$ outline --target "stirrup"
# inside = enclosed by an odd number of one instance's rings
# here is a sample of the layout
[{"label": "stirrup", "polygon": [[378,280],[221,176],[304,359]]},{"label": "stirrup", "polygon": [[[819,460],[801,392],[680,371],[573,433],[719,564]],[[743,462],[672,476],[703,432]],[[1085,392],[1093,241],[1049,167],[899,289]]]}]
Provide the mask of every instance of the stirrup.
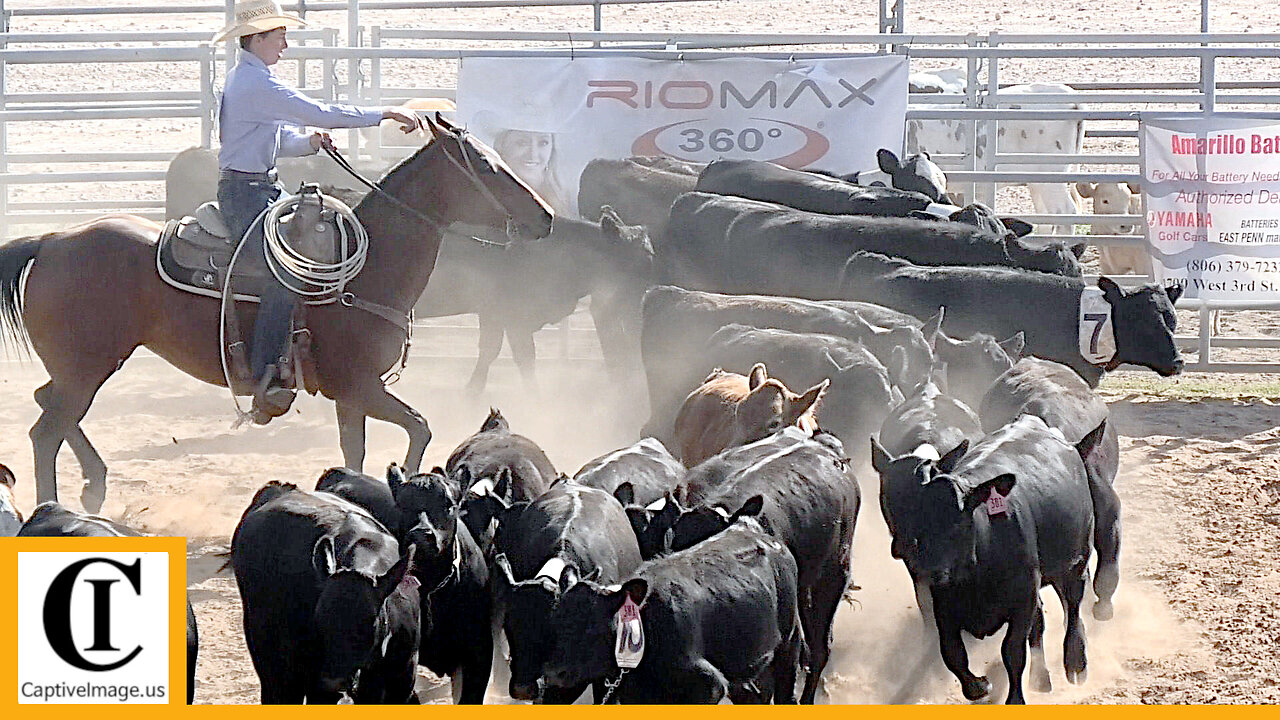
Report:
[{"label": "stirrup", "polygon": [[255,391],[252,404],[253,423],[261,425],[266,424],[272,419],[283,415],[288,412],[296,397],[296,392],[288,388],[271,383],[278,378],[275,373],[269,371],[263,377]]}]

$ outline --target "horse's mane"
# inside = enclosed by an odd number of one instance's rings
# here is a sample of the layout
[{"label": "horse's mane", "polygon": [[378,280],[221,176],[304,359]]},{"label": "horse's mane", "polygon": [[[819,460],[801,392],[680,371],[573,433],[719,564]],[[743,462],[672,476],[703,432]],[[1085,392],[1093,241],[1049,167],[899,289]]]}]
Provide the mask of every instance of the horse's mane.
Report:
[{"label": "horse's mane", "polygon": [[[409,167],[414,165],[425,151],[434,146],[437,141],[434,137],[413,153],[390,168],[374,183],[387,193],[393,193],[406,181]],[[365,194],[353,210],[358,212],[379,193],[370,192]]]}]

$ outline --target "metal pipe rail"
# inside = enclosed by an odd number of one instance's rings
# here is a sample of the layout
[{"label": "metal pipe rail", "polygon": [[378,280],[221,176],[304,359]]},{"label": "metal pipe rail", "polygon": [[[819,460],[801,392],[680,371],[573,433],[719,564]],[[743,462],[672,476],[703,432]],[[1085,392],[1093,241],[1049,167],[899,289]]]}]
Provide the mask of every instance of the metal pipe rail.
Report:
[{"label": "metal pipe rail", "polygon": [[26,201],[9,203],[9,209],[18,211],[55,210],[66,210],[70,211],[83,210],[117,210],[131,208],[154,209],[164,210],[165,200],[118,200],[116,201]]},{"label": "metal pipe rail", "polygon": [[[355,4],[360,10],[453,9],[472,9],[534,7],[555,7],[645,4],[703,1],[706,0],[361,0]],[[201,5],[113,6],[74,8],[14,8],[7,11],[13,17],[145,14],[226,13],[226,5]],[[352,3],[344,2],[281,3],[284,10],[298,12],[326,12],[349,11]]]},{"label": "metal pipe rail", "polygon": [[108,152],[74,153],[6,153],[6,160],[11,164],[53,164],[143,162],[159,162],[168,163],[177,151],[167,152],[140,152]]},{"label": "metal pipe rail", "polygon": [[70,120],[127,119],[140,119],[188,117],[198,118],[203,116],[203,110],[199,104],[176,106],[156,106],[137,108],[66,108],[59,110],[0,110],[0,122]]},{"label": "metal pipe rail", "polygon": [[62,173],[16,173],[0,174],[0,186],[24,184],[28,185],[79,182],[121,182],[164,181],[166,171],[106,171],[108,172]]}]

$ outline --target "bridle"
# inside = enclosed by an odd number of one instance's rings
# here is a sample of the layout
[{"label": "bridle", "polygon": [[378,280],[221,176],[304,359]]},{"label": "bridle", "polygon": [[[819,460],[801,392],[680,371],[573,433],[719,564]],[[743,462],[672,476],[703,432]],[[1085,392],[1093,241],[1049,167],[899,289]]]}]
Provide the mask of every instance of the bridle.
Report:
[{"label": "bridle", "polygon": [[[437,134],[432,131],[433,139],[428,146],[428,152],[442,152],[447,160],[468,179],[475,188],[501,213],[505,215],[508,235],[513,234],[514,222],[511,212],[492,192],[482,181],[470,155],[466,150],[468,132],[464,129],[446,131],[458,146],[461,162],[447,150]],[[439,218],[411,206],[382,189],[379,185],[364,176],[333,146],[327,143],[321,146],[327,155],[340,167],[377,195],[385,199],[398,208],[429,224],[442,233],[449,224],[442,222]],[[426,131],[422,120],[418,117],[419,129]]]}]

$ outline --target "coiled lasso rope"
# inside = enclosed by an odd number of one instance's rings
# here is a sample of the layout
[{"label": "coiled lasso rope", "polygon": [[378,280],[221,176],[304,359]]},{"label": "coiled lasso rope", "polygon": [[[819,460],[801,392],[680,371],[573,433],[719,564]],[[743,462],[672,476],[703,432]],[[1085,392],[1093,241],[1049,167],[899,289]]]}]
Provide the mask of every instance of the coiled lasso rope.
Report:
[{"label": "coiled lasso rope", "polygon": [[[364,266],[367,257],[368,243],[367,232],[354,213],[344,202],[316,191],[324,209],[333,211],[343,257],[332,263],[318,261],[303,254],[280,232],[282,220],[296,209],[308,193],[286,196],[272,203],[256,217],[246,234],[258,223],[263,224],[263,240],[267,266],[277,281],[294,293],[306,297],[338,296]],[[253,415],[243,409],[233,388],[226,348],[226,312],[235,310],[228,301],[232,294],[234,267],[246,243],[240,241],[228,266],[222,295],[219,322],[219,341],[221,365],[237,414],[233,429],[251,419]],[[354,239],[354,248],[349,242]]]},{"label": "coiled lasso rope", "polygon": [[[345,256],[332,263],[318,261],[303,254],[280,232],[281,220],[299,206],[310,192],[280,199],[267,208],[264,218],[264,242],[268,267],[279,282],[295,293],[307,297],[317,297],[341,293],[344,288],[363,268],[367,257],[368,237],[365,229],[348,206],[335,198],[316,192],[324,209],[333,211],[339,236],[341,251]],[[354,240],[354,248],[349,244],[348,239]]]}]

